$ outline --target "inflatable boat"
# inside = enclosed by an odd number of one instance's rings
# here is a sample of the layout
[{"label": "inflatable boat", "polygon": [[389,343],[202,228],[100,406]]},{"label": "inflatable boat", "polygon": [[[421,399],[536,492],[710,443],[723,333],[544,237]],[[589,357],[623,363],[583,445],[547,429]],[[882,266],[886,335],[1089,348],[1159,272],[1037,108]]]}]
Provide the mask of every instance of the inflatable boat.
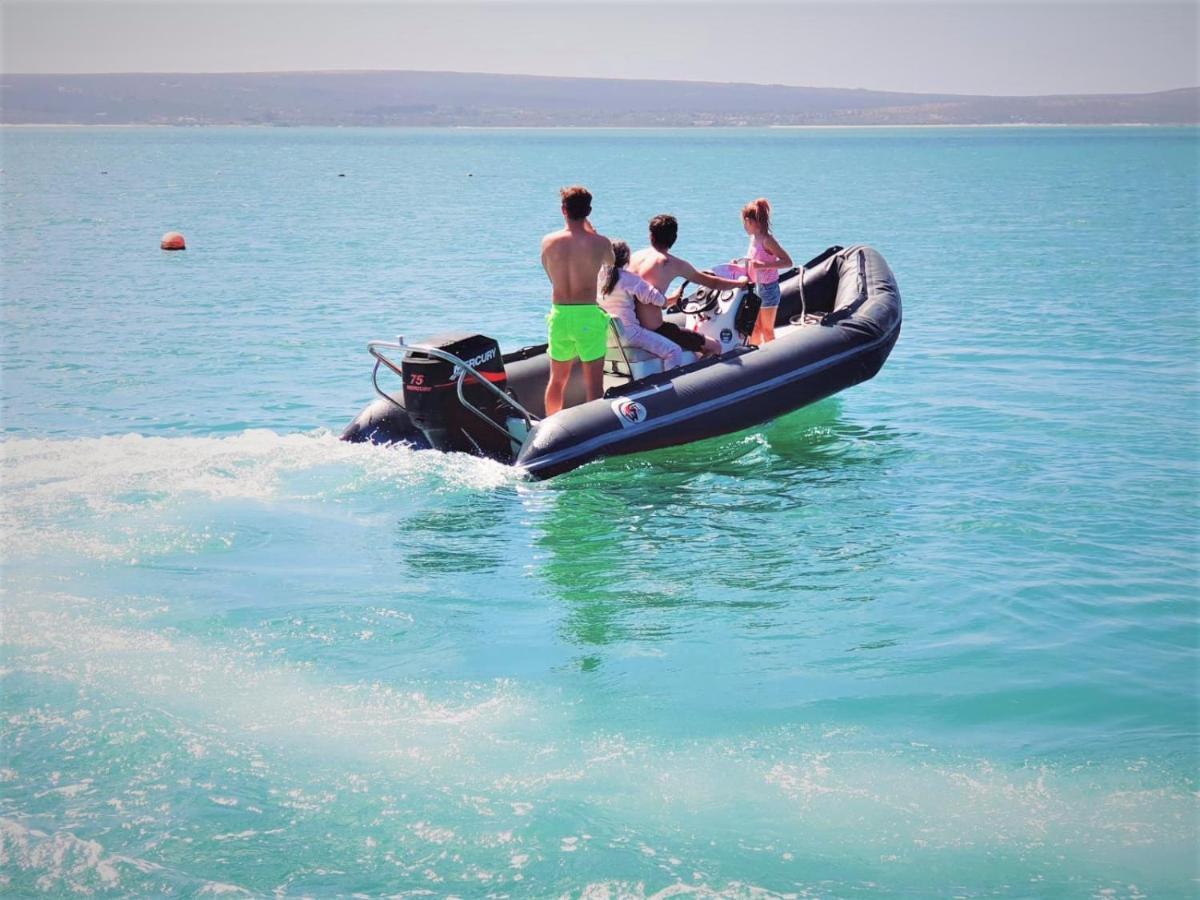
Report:
[{"label": "inflatable boat", "polygon": [[[742,430],[813,403],[875,376],[899,337],[902,315],[900,294],[890,268],[878,251],[866,246],[834,247],[797,268],[781,274],[781,299],[774,341],[758,348],[747,343],[761,302],[752,289],[720,291],[685,286],[683,298],[667,319],[720,341],[722,353],[702,358],[686,353],[683,365],[664,371],[661,360],[624,344],[619,322],[611,321],[602,397],[586,403],[578,365],[566,392],[566,408],[545,417],[543,396],[550,373],[545,343],[502,355],[498,342],[481,334],[445,333],[421,342],[371,341],[367,348],[376,361],[372,377],[378,397],[343,431],[343,441],[393,443],[486,456],[515,466],[533,478],[549,478],[601,457],[649,451]],[[401,389],[388,393],[378,384],[381,366],[400,376]]]}]

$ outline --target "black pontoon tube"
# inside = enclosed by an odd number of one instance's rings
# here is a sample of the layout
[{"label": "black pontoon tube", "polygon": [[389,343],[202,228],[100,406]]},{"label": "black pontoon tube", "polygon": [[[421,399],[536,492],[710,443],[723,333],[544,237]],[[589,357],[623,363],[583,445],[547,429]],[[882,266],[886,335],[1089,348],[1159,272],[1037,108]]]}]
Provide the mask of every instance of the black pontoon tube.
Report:
[{"label": "black pontoon tube", "polygon": [[826,290],[809,292],[810,310],[821,311],[823,293],[830,301],[819,325],[797,327],[761,348],[741,348],[714,359],[655,376],[608,393],[604,399],[573,407],[536,425],[515,463],[534,477],[548,477],[566,471],[597,457],[646,451],[738,431],[810,404],[869,378],[878,372],[899,335],[902,309],[895,279],[883,258],[870,247],[852,247],[832,254],[786,279],[786,303],[781,299],[780,318],[786,323],[804,300],[804,275],[814,276],[811,283]]}]

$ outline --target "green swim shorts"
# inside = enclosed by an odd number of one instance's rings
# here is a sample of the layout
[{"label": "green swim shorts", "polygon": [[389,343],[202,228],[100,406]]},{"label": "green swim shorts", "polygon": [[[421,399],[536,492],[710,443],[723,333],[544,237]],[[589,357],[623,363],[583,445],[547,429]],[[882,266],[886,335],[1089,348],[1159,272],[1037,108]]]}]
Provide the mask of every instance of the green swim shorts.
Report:
[{"label": "green swim shorts", "polygon": [[590,362],[605,356],[609,316],[600,306],[589,304],[568,305],[554,304],[551,311],[547,316],[550,358],[555,361],[564,362],[578,358],[584,362]]}]

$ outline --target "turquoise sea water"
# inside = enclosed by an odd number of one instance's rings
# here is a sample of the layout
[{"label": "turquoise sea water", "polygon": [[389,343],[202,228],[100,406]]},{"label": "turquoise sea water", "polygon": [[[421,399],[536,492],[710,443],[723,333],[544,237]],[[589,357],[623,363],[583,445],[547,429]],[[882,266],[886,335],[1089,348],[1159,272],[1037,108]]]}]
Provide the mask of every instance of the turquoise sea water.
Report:
[{"label": "turquoise sea water", "polygon": [[[529,131],[8,129],[3,131],[3,618],[0,690],[0,886],[12,894],[363,896],[1192,896],[1198,889],[1198,334],[1198,134],[1194,129],[1008,129],[774,131]],[[669,210],[681,218],[680,254],[708,265],[742,252],[739,205],[763,193],[775,203],[779,239],[799,259],[835,243],[873,243],[894,267],[905,302],[905,332],[876,380],[751,432],[643,456],[601,461],[547,483],[527,483],[485,460],[338,443],[336,433],[372,397],[365,340],[464,328],[494,335],[508,348],[540,339],[548,293],[537,260],[537,238],[556,225],[557,187],[580,180],[593,188],[600,230],[638,243],[649,215]],[[189,238],[186,253],[160,253],[158,237],[176,228]]]}]

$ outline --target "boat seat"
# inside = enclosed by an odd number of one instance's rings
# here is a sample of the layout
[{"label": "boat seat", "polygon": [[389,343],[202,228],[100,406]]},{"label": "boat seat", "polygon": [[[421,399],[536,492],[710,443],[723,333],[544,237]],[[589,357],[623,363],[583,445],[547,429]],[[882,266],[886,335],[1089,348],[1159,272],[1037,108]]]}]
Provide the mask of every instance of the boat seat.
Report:
[{"label": "boat seat", "polygon": [[[644,349],[632,346],[626,342],[624,328],[619,319],[610,318],[604,367],[606,373],[635,380],[665,371],[663,359]],[[693,352],[683,351],[683,365],[695,361],[698,357]]]},{"label": "boat seat", "polygon": [[605,371],[635,380],[663,371],[663,360],[645,349],[630,346],[624,341],[625,335],[623,326],[619,319],[610,317],[605,360]]}]

